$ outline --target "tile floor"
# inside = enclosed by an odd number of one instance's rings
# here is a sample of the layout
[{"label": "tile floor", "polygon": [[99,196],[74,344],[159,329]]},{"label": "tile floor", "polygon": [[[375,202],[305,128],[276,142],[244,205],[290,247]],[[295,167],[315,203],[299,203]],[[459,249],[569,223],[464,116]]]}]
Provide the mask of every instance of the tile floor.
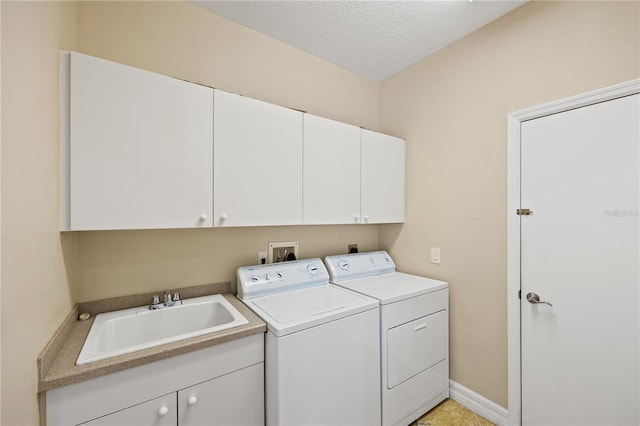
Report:
[{"label": "tile floor", "polygon": [[408,426],[492,426],[494,424],[474,413],[465,407],[450,399],[447,399],[435,407],[430,411]]}]

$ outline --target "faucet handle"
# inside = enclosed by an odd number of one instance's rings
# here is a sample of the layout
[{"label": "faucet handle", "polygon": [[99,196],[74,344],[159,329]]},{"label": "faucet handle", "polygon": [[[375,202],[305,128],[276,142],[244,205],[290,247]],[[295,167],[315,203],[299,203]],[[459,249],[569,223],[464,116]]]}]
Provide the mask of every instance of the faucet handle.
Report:
[{"label": "faucet handle", "polygon": [[159,295],[154,295],[152,299],[152,304],[155,305],[159,304],[160,302]]},{"label": "faucet handle", "polygon": [[175,302],[181,301],[180,300],[180,296],[178,292],[174,292],[173,295],[173,299],[171,299]]},{"label": "faucet handle", "polygon": [[164,295],[164,303],[170,303],[172,301],[171,294],[170,292],[165,292]]}]

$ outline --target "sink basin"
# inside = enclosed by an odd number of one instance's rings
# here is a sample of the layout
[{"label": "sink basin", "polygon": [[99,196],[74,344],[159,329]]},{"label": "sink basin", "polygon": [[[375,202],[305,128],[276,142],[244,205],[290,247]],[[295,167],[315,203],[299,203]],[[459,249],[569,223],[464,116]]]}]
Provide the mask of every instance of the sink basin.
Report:
[{"label": "sink basin", "polygon": [[96,317],[75,365],[80,365],[164,344],[247,324],[248,320],[239,312],[220,294],[187,299],[182,304],[156,310],[151,310],[146,306],[99,314]]}]

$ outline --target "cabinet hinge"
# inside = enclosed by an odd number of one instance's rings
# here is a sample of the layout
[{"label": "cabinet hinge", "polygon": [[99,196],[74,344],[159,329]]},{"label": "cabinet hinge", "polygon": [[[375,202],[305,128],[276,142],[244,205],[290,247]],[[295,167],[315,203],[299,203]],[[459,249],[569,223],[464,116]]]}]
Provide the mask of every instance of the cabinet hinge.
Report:
[{"label": "cabinet hinge", "polygon": [[516,211],[517,215],[526,216],[531,215],[533,212],[529,209],[517,209]]}]

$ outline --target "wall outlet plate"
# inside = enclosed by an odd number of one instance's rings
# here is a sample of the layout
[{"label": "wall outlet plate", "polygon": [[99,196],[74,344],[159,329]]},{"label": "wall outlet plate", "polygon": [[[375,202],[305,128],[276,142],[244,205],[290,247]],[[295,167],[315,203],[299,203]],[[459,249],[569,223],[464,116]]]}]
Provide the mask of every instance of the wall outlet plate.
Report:
[{"label": "wall outlet plate", "polygon": [[441,262],[441,250],[440,248],[432,247],[431,249],[431,253],[430,260],[432,264],[440,264]]},{"label": "wall outlet plate", "polygon": [[274,263],[286,261],[290,257],[292,253],[296,260],[299,256],[298,251],[299,244],[296,240],[295,242],[270,242],[268,250],[268,263]]}]

